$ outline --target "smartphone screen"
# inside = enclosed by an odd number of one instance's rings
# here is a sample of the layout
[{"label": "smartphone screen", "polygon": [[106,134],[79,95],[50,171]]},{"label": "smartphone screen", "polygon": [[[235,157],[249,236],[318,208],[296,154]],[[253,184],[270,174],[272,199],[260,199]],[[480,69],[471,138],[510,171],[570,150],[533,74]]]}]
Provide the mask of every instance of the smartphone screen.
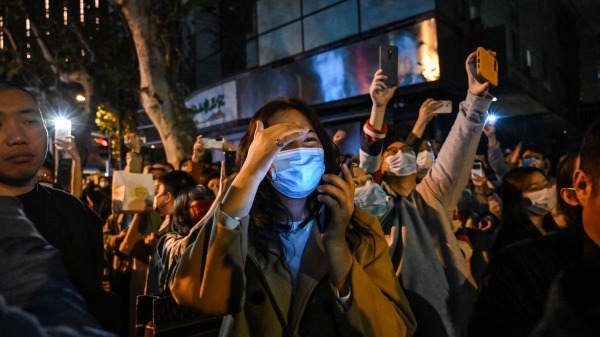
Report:
[{"label": "smartphone screen", "polygon": [[379,68],[383,70],[383,74],[387,76],[387,78],[384,82],[387,86],[396,86],[398,83],[398,47],[394,46],[383,45],[379,47]]},{"label": "smartphone screen", "polygon": [[55,121],[55,139],[57,139],[68,140],[71,135],[71,121],[70,121],[66,119],[60,119]]}]

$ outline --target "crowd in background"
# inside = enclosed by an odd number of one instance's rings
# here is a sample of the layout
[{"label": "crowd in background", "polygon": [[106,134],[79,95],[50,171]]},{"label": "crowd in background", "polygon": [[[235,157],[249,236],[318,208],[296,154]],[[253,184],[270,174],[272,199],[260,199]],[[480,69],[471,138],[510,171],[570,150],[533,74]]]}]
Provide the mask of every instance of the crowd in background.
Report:
[{"label": "crowd in background", "polygon": [[[17,198],[1,198],[3,226],[20,227],[0,238],[2,254],[30,264],[1,278],[0,329],[31,329],[30,336],[143,336],[150,327],[140,320],[140,295],[172,298],[176,303],[222,319],[221,336],[593,336],[599,331],[600,303],[597,286],[600,275],[600,224],[595,216],[600,205],[600,126],[591,126],[584,141],[554,164],[538,145],[521,143],[513,149],[504,149],[496,137],[497,125],[488,118],[488,108],[493,100],[490,84],[475,76],[475,53],[467,57],[465,66],[469,89],[442,147],[434,147],[423,134],[442,103],[431,98],[422,103],[416,123],[408,135],[390,135],[384,121],[387,106],[397,87],[385,85],[386,76],[378,69],[370,86],[371,114],[362,129],[359,153],[340,153],[336,144],[344,140],[344,131],[329,136],[310,107],[297,99],[279,99],[267,103],[251,118],[249,128],[237,146],[225,140],[221,150],[237,154],[235,174],[226,175],[224,164],[211,162],[202,136],[198,136],[188,158],[175,167],[165,162],[150,162],[136,133],[127,135],[126,172],[152,175],[155,190],[154,205],[143,212],[120,212],[114,208],[110,176],[82,177],[80,158],[73,142],[56,140],[55,145],[72,157],[72,178],[64,193],[55,183],[53,163],[45,157],[47,133],[34,97],[21,88],[8,84],[0,85],[0,133],[4,162],[0,167],[0,195]],[[32,279],[36,280],[18,297],[9,292]],[[481,135],[487,138],[487,153],[476,153]],[[28,247],[15,242],[32,244],[29,253],[8,246]]]}]

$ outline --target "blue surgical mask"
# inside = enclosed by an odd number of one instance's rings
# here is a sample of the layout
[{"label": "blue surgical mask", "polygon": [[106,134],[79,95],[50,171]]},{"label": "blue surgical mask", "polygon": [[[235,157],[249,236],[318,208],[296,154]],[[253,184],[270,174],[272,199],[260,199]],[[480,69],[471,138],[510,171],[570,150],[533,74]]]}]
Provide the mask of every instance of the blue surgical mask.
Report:
[{"label": "blue surgical mask", "polygon": [[411,153],[406,153],[399,151],[395,154],[390,156],[385,159],[387,163],[388,167],[389,174],[393,176],[407,176],[417,172],[416,156]]},{"label": "blue surgical mask", "polygon": [[387,203],[386,194],[380,186],[380,185],[370,180],[365,183],[365,186],[355,187],[355,193],[354,200],[357,205],[372,214],[372,215],[379,216],[383,215],[385,212]]},{"label": "blue surgical mask", "polygon": [[522,159],[522,166],[525,167],[531,167],[540,168],[543,166],[543,162],[540,160],[536,158],[530,156]]},{"label": "blue surgical mask", "polygon": [[324,152],[322,148],[309,148],[302,147],[294,149],[279,152],[273,162],[271,168],[271,184],[281,193],[291,198],[302,198],[306,197],[316,189],[325,171],[324,158]]}]

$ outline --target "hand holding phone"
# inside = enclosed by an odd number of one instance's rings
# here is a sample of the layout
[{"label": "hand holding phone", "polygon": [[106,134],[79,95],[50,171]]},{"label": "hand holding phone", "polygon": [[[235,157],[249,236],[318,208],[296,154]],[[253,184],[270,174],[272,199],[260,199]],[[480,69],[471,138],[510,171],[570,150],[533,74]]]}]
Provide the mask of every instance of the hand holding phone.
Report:
[{"label": "hand holding phone", "polygon": [[[436,114],[448,114],[452,113],[452,101],[448,100],[441,100],[439,101],[434,101],[436,102],[440,102],[441,104],[441,106],[434,110],[433,113]],[[434,102],[430,103],[433,104]]]},{"label": "hand holding phone", "polygon": [[484,176],[483,175],[482,163],[480,162],[474,162],[472,167],[471,174],[480,177]]},{"label": "hand holding phone", "polygon": [[496,58],[488,51],[482,47],[478,47],[476,52],[477,56],[476,61],[476,67],[477,71],[476,73],[478,77],[496,87],[498,86],[498,64]]},{"label": "hand holding phone", "polygon": [[[320,208],[319,215],[317,223],[320,233],[324,233],[326,230],[329,223],[331,219],[331,212],[327,206],[323,204]],[[344,159],[340,165],[339,170],[338,177],[343,178],[343,174],[342,165],[346,164],[352,176],[352,157],[349,155],[345,155]]]},{"label": "hand holding phone", "polygon": [[379,68],[382,69],[382,73],[388,77],[384,82],[388,87],[397,86],[398,84],[398,48],[395,46],[391,46],[383,45],[379,47]]}]

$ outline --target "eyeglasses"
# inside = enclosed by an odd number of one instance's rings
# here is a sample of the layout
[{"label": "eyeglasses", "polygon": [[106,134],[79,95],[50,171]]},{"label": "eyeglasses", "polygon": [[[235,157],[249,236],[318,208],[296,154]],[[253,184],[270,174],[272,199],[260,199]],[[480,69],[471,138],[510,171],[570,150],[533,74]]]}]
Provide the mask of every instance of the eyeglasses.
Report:
[{"label": "eyeglasses", "polygon": [[391,153],[389,154],[394,155],[400,151],[404,153],[410,153],[414,154],[414,152],[411,147],[407,145],[404,145],[400,147],[389,147],[384,151]]},{"label": "eyeglasses", "polygon": [[371,181],[372,183],[373,179],[372,176],[368,175],[367,175],[363,177],[357,177],[353,178],[354,183],[355,187],[361,187],[365,185],[368,181]]}]

